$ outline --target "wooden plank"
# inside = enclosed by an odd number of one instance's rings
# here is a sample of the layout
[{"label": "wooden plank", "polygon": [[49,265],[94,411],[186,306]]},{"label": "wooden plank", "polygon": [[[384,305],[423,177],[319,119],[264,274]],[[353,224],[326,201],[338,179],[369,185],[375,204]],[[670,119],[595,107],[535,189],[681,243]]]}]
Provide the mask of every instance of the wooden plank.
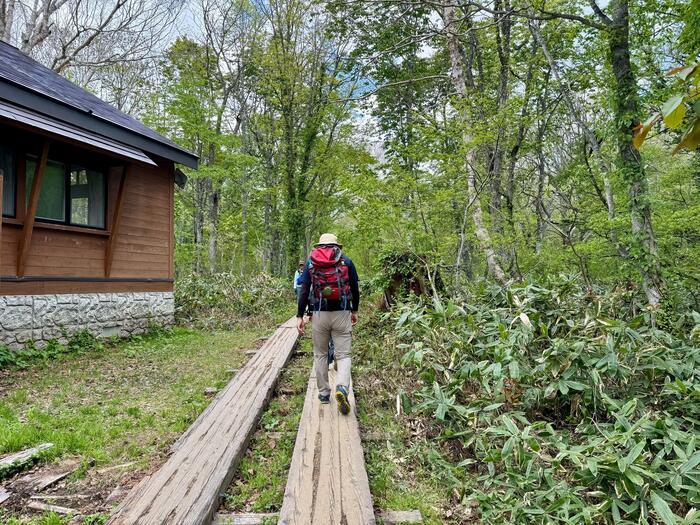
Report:
[{"label": "wooden plank", "polygon": [[35,229],[50,230],[55,230],[69,233],[75,235],[88,235],[105,237],[109,236],[109,232],[101,229],[82,226],[77,226],[66,224],[61,224],[39,221],[34,224]]},{"label": "wooden plank", "polygon": [[167,219],[163,222],[156,220],[153,217],[149,217],[147,213],[141,213],[135,218],[133,214],[130,216],[122,210],[122,217],[120,221],[121,226],[126,230],[134,231],[135,229],[139,229],[148,235],[158,238],[166,238],[169,231],[169,227]]},{"label": "wooden plank", "polygon": [[147,292],[173,292],[173,282],[131,282],[127,281],[121,282],[89,282],[67,281],[49,281],[15,282],[3,281],[0,285],[0,295],[33,295],[56,294],[97,293]]},{"label": "wooden plank", "polygon": [[269,523],[270,520],[276,518],[278,514],[270,513],[233,513],[229,514],[219,513],[215,515],[211,525],[261,525],[265,523]]},{"label": "wooden plank", "polygon": [[175,170],[174,162],[171,166],[169,181],[169,211],[168,215],[169,227],[168,241],[169,245],[168,250],[169,260],[168,269],[169,277],[174,279],[174,249],[175,245],[174,208],[174,200],[175,182],[174,178]]},{"label": "wooden plank", "polygon": [[62,515],[75,515],[79,513],[77,510],[60,506],[49,504],[34,500],[35,501],[31,501],[27,504],[27,508],[34,510],[45,512],[51,512]]},{"label": "wooden plank", "polygon": [[49,146],[49,142],[44,142],[40,159],[36,166],[31,189],[28,208],[24,220],[23,231],[18,249],[17,266],[17,276],[24,276],[27,256],[29,252],[34,225],[36,212],[38,206],[42,182],[48,158]]},{"label": "wooden plank", "polygon": [[18,468],[30,462],[42,452],[55,446],[51,443],[45,443],[38,446],[15,453],[0,457],[0,473],[4,472],[8,470]]},{"label": "wooden plank", "polygon": [[105,277],[110,277],[115,246],[115,242],[119,234],[119,228],[121,217],[121,212],[123,205],[127,179],[131,171],[130,165],[124,168],[120,182],[117,198],[111,224],[111,228],[110,235],[107,242],[104,261],[104,273]]},{"label": "wooden plank", "polygon": [[15,180],[16,184],[16,219],[23,222],[26,215],[26,154],[23,152],[16,157],[16,172],[18,175]]},{"label": "wooden plank", "polygon": [[96,497],[93,495],[79,494],[54,494],[52,495],[33,495],[28,498],[31,500],[49,501],[64,500],[78,500],[93,499]]},{"label": "wooden plank", "polygon": [[384,511],[379,513],[378,517],[383,525],[396,525],[408,523],[422,523],[423,519],[419,510],[410,510],[408,511]]},{"label": "wooden plank", "polygon": [[294,317],[277,329],[261,351],[249,360],[175,444],[172,455],[160,469],[133,488],[108,521],[109,525],[181,524],[196,525],[210,522],[219,504],[220,495],[229,484],[253,434],[281,372],[291,355],[298,336]]},{"label": "wooden plank", "polygon": [[362,440],[371,442],[384,441],[390,441],[396,437],[391,435],[393,434],[382,432],[370,432],[362,435]]},{"label": "wooden plank", "polygon": [[0,488],[0,505],[4,503],[6,501],[11,497],[12,493],[1,487]]},{"label": "wooden plank", "polygon": [[108,467],[97,470],[97,473],[101,475],[111,471],[125,469],[134,465],[137,462],[128,462],[126,463],[125,463]]},{"label": "wooden plank", "polygon": [[[358,424],[355,415],[355,400],[351,388],[350,395],[351,413],[346,416],[339,415],[336,401],[332,395],[330,404],[322,405],[318,399],[315,375],[312,370],[308,386],[279,521],[280,525],[305,525],[316,523],[355,525],[372,525],[376,524],[363,455]],[[335,372],[330,370],[331,384],[334,384]]]},{"label": "wooden plank", "polygon": [[80,462],[75,460],[64,463],[63,470],[59,472],[47,473],[38,472],[26,475],[18,479],[12,484],[12,488],[15,489],[20,486],[24,489],[20,492],[27,492],[34,493],[41,492],[52,485],[74,473],[80,466]]}]

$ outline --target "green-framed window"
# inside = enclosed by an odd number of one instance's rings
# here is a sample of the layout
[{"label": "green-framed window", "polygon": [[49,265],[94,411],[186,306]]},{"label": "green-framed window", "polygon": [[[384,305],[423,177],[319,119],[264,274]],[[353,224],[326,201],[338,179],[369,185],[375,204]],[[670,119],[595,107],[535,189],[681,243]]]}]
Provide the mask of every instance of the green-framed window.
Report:
[{"label": "green-framed window", "polygon": [[[49,159],[47,163],[42,183],[36,214],[37,220],[42,220],[70,225],[105,229],[106,223],[105,218],[106,214],[107,192],[106,176],[104,172]],[[30,192],[36,166],[37,158],[33,156],[28,156],[26,162],[26,202],[28,206]]]},{"label": "green-framed window", "polygon": [[6,146],[0,145],[0,170],[3,176],[3,182],[2,215],[9,217],[16,217],[16,190],[17,186],[16,175],[16,161],[14,151],[10,148]]}]

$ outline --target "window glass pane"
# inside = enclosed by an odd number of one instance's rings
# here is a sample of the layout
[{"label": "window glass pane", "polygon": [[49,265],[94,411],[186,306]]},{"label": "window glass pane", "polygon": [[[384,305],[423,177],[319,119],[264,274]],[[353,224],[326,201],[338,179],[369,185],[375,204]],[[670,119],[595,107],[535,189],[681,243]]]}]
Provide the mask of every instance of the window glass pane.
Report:
[{"label": "window glass pane", "polygon": [[[65,221],[65,169],[64,164],[54,161],[48,160],[43,179],[36,215],[37,218],[49,219],[59,221]],[[36,158],[31,157],[27,159],[26,168],[26,200],[28,206],[32,183],[36,166]]]},{"label": "window glass pane", "polygon": [[103,173],[93,171],[74,167],[71,171],[71,223],[99,228],[105,228],[105,178]]},{"label": "window glass pane", "polygon": [[16,180],[14,158],[12,151],[6,147],[0,146],[0,170],[3,176],[3,192],[2,215],[9,216],[15,216],[15,204]]}]

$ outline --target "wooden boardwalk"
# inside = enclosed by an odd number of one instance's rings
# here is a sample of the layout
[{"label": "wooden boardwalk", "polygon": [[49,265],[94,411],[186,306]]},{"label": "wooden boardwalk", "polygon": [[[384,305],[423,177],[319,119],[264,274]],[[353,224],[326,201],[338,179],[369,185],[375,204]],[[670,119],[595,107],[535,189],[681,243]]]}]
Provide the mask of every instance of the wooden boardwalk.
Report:
[{"label": "wooden boardwalk", "polygon": [[[329,405],[320,405],[315,377],[312,371],[308,385],[305,402],[278,524],[283,525],[375,525],[373,506],[366,473],[358,425],[355,415],[355,402],[352,390],[350,396],[352,411],[348,416],[340,416],[334,397]],[[334,372],[331,371],[331,385],[335,384]]]},{"label": "wooden boardwalk", "polygon": [[295,320],[293,318],[279,327],[178,441],[170,458],[158,471],[142,480],[128,495],[115,511],[107,523],[113,525],[153,525],[157,524],[196,525],[210,522],[220,503],[220,495],[227,487],[246,448],[282,370],[290,357],[298,337]]}]

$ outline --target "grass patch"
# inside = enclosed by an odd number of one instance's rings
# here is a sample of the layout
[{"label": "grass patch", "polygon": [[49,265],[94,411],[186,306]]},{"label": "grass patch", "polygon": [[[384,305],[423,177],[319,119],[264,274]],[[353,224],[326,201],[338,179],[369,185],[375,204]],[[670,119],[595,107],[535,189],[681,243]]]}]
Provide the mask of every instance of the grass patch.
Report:
[{"label": "grass patch", "polygon": [[[47,512],[41,516],[33,519],[23,519],[12,517],[1,523],[4,525],[66,525],[73,522],[71,517],[67,516],[61,516],[53,512]],[[107,522],[108,516],[105,514],[93,514],[84,517],[79,523],[81,525],[102,525]]]},{"label": "grass patch", "polygon": [[[208,387],[222,388],[232,376],[228,368],[240,368],[247,358],[243,351],[254,347],[260,337],[269,335],[276,326],[278,318],[269,318],[265,324],[242,325],[234,332],[202,332],[179,328],[172,331],[134,337],[126,341],[110,341],[80,355],[67,354],[29,363],[25,369],[0,370],[0,454],[10,453],[46,442],[55,444],[41,459],[48,461],[74,456],[82,461],[82,468],[71,477],[69,492],[96,493],[96,509],[115,485],[137,479],[163,462],[168,448],[212,400],[203,391]],[[29,523],[33,525],[63,523],[64,518],[50,515],[29,518],[0,509],[0,523]],[[99,486],[96,470],[131,462],[135,464],[104,477],[108,487]],[[103,515],[97,514],[86,523],[99,524]]]},{"label": "grass patch", "polygon": [[205,334],[176,328],[171,334],[135,338],[102,351],[71,359],[34,366],[29,369],[7,373],[1,383],[4,394],[0,399],[0,453],[12,452],[44,442],[51,442],[56,446],[46,453],[54,457],[70,454],[93,459],[98,466],[114,462],[147,459],[184,431],[209,402],[203,391],[208,386],[222,387],[231,376],[225,372],[227,367],[239,367],[246,357],[238,350],[248,348],[259,335],[258,331]]},{"label": "grass patch", "polygon": [[400,352],[392,345],[384,345],[386,330],[378,312],[365,311],[360,317],[353,344],[353,371],[354,389],[357,400],[357,414],[362,436],[374,438],[363,442],[366,467],[375,508],[382,510],[420,510],[426,525],[438,525],[451,522],[449,503],[451,497],[448,490],[435,476],[430,468],[431,444],[426,441],[421,423],[396,412],[396,397],[399,392],[412,388],[413,380],[400,365]]},{"label": "grass patch", "polygon": [[311,346],[309,338],[304,338],[300,343],[303,354],[292,358],[282,374],[274,397],[264,413],[248,450],[240,464],[237,473],[226,494],[223,507],[225,511],[248,512],[278,512],[281,508],[298,427],[303,408],[305,395],[311,364]]}]

